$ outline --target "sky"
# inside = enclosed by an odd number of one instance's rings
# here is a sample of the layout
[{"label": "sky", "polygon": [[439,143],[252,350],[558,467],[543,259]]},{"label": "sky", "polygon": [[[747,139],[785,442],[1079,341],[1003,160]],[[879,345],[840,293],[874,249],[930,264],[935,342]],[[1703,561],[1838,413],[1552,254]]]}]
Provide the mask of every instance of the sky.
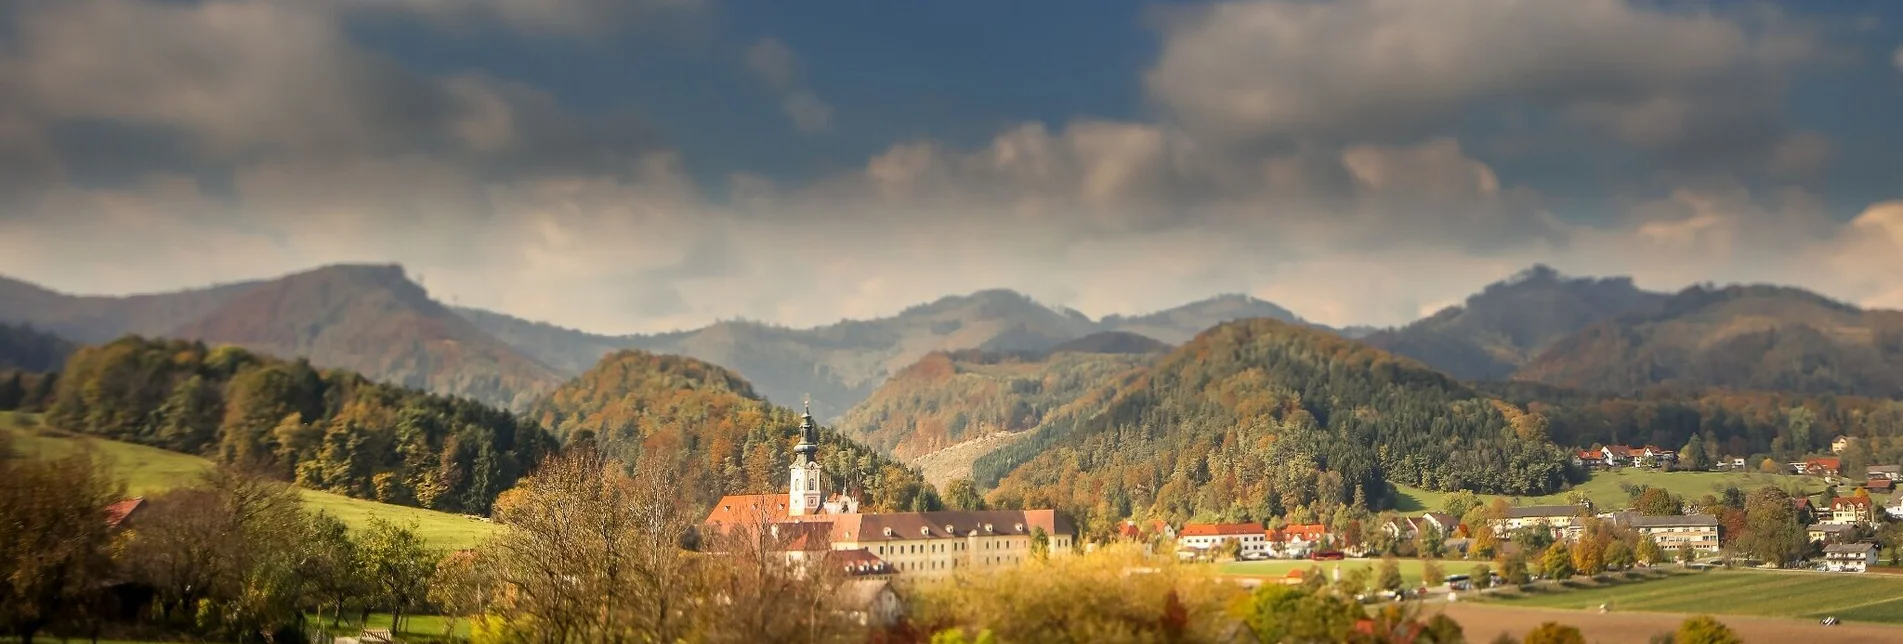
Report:
[{"label": "sky", "polygon": [[1642,0],[1334,0],[950,2],[661,0],[0,0],[0,274],[76,294],[130,294],[270,277],[340,262],[401,263],[439,299],[601,333],[654,332],[743,317],[801,327],[884,315],[946,295],[1006,287],[1095,316],[1153,311],[1221,293],[1249,293],[1326,324],[1402,325],[1539,262],[1574,275],[1631,275],[1641,287],[1671,291],[1695,283],[1769,282],[1802,286],[1861,306],[1903,308],[1903,61],[1903,3],[1869,0],[1792,4]]}]

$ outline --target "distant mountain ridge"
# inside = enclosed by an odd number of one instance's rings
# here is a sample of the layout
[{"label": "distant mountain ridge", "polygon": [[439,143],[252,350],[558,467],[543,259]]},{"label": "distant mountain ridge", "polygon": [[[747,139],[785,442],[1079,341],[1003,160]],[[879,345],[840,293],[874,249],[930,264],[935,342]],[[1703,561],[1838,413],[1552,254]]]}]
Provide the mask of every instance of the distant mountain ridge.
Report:
[{"label": "distant mountain ridge", "polygon": [[890,317],[847,321],[819,327],[800,329],[744,320],[723,321],[699,329],[633,336],[595,335],[476,309],[457,309],[477,326],[547,364],[563,369],[620,348],[683,355],[726,366],[746,376],[768,400],[785,403],[811,396],[815,415],[834,420],[868,397],[889,376],[934,351],[973,349],[998,352],[1040,352],[1102,332],[1124,332],[1174,345],[1220,322],[1264,316],[1307,324],[1283,307],[1244,295],[1223,295],[1140,316],[1108,316],[1098,321],[1072,309],[1049,306],[1009,289],[989,289],[911,306]]},{"label": "distant mountain ridge", "polygon": [[1506,280],[1492,284],[1462,303],[1397,329],[1377,331],[1360,338],[1364,343],[1400,355],[1410,357],[1463,380],[1496,380],[1508,378],[1548,347],[1593,323],[1618,316],[1654,310],[1669,296],[1637,289],[1630,278],[1571,278],[1545,265],[1537,265]]},{"label": "distant mountain ridge", "polygon": [[101,343],[127,334],[197,340],[213,344],[230,344],[268,354],[309,358],[317,366],[353,370],[376,380],[518,408],[560,383],[563,375],[494,338],[434,300],[397,265],[332,265],[275,279],[243,282],[181,292],[120,297],[66,295],[14,280],[0,280],[0,321],[25,322],[86,343]]},{"label": "distant mountain ridge", "polygon": [[1778,391],[1813,394],[1844,394],[1891,398],[1903,396],[1903,312],[1863,309],[1796,288],[1760,285],[1717,287],[1696,286],[1668,298],[1653,311],[1633,313],[1593,324],[1555,344],[1516,373],[1513,379],[1587,390],[1628,393],[1659,385]]}]

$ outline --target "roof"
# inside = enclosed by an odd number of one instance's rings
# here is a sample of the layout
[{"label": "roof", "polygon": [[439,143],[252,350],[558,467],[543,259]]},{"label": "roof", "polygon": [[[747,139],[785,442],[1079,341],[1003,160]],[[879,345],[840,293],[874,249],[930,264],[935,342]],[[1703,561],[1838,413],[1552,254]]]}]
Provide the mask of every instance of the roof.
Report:
[{"label": "roof", "polygon": [[1833,498],[1831,503],[1833,508],[1841,505],[1850,506],[1858,506],[1869,507],[1873,505],[1870,497],[1839,497]]},{"label": "roof", "polygon": [[1327,535],[1327,529],[1325,525],[1319,524],[1295,524],[1289,525],[1278,531],[1269,532],[1269,537],[1275,541],[1283,541],[1289,538],[1301,538],[1306,541],[1316,540]]},{"label": "roof", "polygon": [[1837,553],[1865,554],[1878,548],[1875,544],[1864,542],[1859,543],[1837,544],[1826,545],[1823,550],[1826,554]]},{"label": "roof", "polygon": [[1867,469],[1868,472],[1898,473],[1903,475],[1903,465],[1882,465],[1880,466],[1869,466]]},{"label": "roof", "polygon": [[1507,518],[1557,517],[1572,516],[1583,510],[1584,506],[1568,505],[1550,505],[1546,506],[1529,506],[1509,508],[1505,516]]},{"label": "roof", "polygon": [[144,505],[144,497],[137,497],[114,502],[105,508],[106,520],[109,528],[117,528],[135,512]]},{"label": "roof", "polygon": [[1426,512],[1421,517],[1425,519],[1432,519],[1441,526],[1452,526],[1458,523],[1458,520],[1449,514],[1440,512]]},{"label": "roof", "polygon": [[1263,526],[1257,523],[1212,524],[1198,523],[1191,523],[1183,526],[1177,535],[1182,536],[1233,536],[1264,533]]},{"label": "roof", "polygon": [[1049,509],[1033,510],[946,511],[913,513],[841,514],[793,518],[808,521],[830,523],[833,543],[962,538],[969,536],[1031,535],[1040,527],[1049,535],[1070,535],[1076,532],[1067,518]]},{"label": "roof", "polygon": [[1806,466],[1816,466],[1828,469],[1839,469],[1841,461],[1836,457],[1820,457],[1807,459],[1804,462]]},{"label": "roof", "polygon": [[1809,527],[1808,531],[1826,533],[1837,533],[1854,532],[1857,527],[1853,524],[1844,523],[1840,524],[1825,523],[1823,524],[1816,524]]},{"label": "roof", "polygon": [[1884,490],[1892,489],[1894,485],[1894,481],[1886,478],[1881,478],[1877,479],[1871,479],[1866,482],[1865,488]]},{"label": "roof", "polygon": [[878,574],[890,572],[889,563],[864,548],[857,549],[833,550],[826,553],[824,561],[829,565],[837,566],[849,575],[861,575]]},{"label": "roof", "polygon": [[762,494],[760,495],[730,495],[722,497],[713,507],[704,523],[709,524],[733,524],[763,521],[771,522],[784,520],[788,517],[787,496],[780,494]]}]

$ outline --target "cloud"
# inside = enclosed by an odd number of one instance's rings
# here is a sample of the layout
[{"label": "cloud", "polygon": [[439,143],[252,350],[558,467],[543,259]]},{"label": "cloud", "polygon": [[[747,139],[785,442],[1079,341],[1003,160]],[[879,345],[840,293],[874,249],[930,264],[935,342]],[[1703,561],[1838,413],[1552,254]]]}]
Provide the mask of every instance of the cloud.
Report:
[{"label": "cloud", "polygon": [[1180,123],[1206,140],[1251,143],[1297,138],[1413,140],[1458,126],[1477,110],[1525,107],[1557,110],[1578,121],[1606,129],[1633,145],[1679,154],[1738,145],[1739,132],[1763,130],[1777,121],[1780,74],[1813,53],[1807,38],[1773,20],[1759,30],[1715,14],[1649,11],[1618,0],[1551,2],[1361,0],[1321,3],[1286,0],[1233,1],[1170,15],[1163,23],[1163,53],[1143,79],[1150,95]]},{"label": "cloud", "polygon": [[798,59],[790,48],[777,38],[765,37],[747,49],[745,59],[748,68],[772,91],[779,95],[782,109],[798,131],[805,133],[816,133],[829,130],[834,109],[801,83]]},{"label": "cloud", "polygon": [[576,36],[599,37],[635,22],[672,15],[690,14],[704,9],[708,3],[703,0],[310,0],[314,5],[327,1],[342,9],[358,13],[415,16],[423,18],[430,24],[465,34],[483,25],[500,25],[513,30],[539,36]]},{"label": "cloud", "polygon": [[1897,67],[1899,71],[1903,71],[1903,46],[1899,46],[1892,56],[1892,63]]},{"label": "cloud", "polygon": [[[542,88],[475,70],[414,70],[353,40],[348,20],[380,11],[444,28],[485,25],[541,34],[591,35],[582,22],[641,19],[610,2],[229,2],[172,3],[76,0],[21,8],[13,45],[0,54],[0,272],[79,292],[135,293],[280,274],[338,261],[402,261],[444,299],[601,332],[665,331],[740,316],[804,326],[882,315],[946,294],[1004,286],[1096,315],[1156,310],[1219,292],[1249,291],[1325,324],[1399,324],[1538,261],[1578,274],[1630,274],[1652,289],[1730,278],[1798,283],[1866,304],[1903,301],[1903,213],[1879,203],[1849,223],[1831,221],[1813,190],[1838,153],[1836,142],[1784,122],[1775,79],[1807,56],[1804,38],[1716,14],[1651,12],[1612,2],[1235,2],[1183,13],[1162,27],[1163,50],[1142,79],[1157,116],[1012,122],[975,144],[920,137],[894,141],[858,164],[800,184],[736,174],[717,198],[691,179],[688,160],[632,108],[579,112]],[[1550,199],[1463,131],[1467,121],[1503,109],[1543,109],[1542,127],[1579,128],[1637,160],[1715,171],[1662,173],[1592,205],[1595,217],[1557,218]],[[104,123],[178,138],[176,165],[138,168],[133,181],[103,183],[81,175],[112,148],[70,154],[50,132]],[[811,90],[797,54],[770,37],[744,51],[745,65],[802,133],[832,127],[832,109]],[[1702,154],[1742,148],[1787,184],[1749,183]],[[1718,140],[1746,123],[1762,135]],[[552,7],[555,17],[528,16],[527,6]]]}]

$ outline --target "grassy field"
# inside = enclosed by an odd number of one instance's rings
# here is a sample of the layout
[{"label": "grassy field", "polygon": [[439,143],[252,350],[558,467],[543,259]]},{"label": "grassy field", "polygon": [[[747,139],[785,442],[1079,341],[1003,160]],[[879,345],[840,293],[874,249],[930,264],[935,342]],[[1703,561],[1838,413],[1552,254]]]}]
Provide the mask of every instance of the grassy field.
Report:
[{"label": "grassy field", "polygon": [[[1660,487],[1689,499],[1696,499],[1706,494],[1716,494],[1728,485],[1735,485],[1747,491],[1769,485],[1804,494],[1814,494],[1826,487],[1820,478],[1799,476],[1741,472],[1671,472],[1634,468],[1596,471],[1587,482],[1577,485],[1574,490],[1583,492],[1599,507],[1624,507],[1629,500],[1621,485]],[[1396,509],[1406,513],[1441,509],[1446,494],[1407,486],[1397,486]],[[1516,505],[1563,504],[1568,494],[1563,493],[1534,497],[1506,497]],[[1482,495],[1483,500],[1491,499],[1489,495]]]},{"label": "grassy field", "polygon": [[1603,603],[1610,603],[1614,611],[1679,612],[1802,618],[1837,616],[1840,620],[1903,624],[1903,577],[1879,574],[1823,573],[1787,571],[1720,571],[1689,573],[1658,580],[1609,584],[1598,588],[1530,593],[1526,595],[1489,600],[1508,606],[1593,610]]},{"label": "grassy field", "polygon": [[[1344,575],[1357,568],[1370,568],[1370,582],[1374,580],[1374,568],[1380,563],[1380,559],[1346,559],[1338,561],[1276,560],[1245,562],[1240,561],[1216,564],[1219,573],[1228,576],[1254,576],[1274,578],[1284,577],[1291,570],[1318,567],[1331,578],[1338,563]],[[1404,587],[1418,587],[1421,583],[1423,561],[1418,559],[1397,559],[1404,581]],[[1440,562],[1444,575],[1461,574],[1470,574],[1477,562],[1458,560],[1444,560]]]},{"label": "grassy field", "polygon": [[[52,432],[40,427],[29,428],[19,426],[20,418],[11,412],[0,412],[0,430],[10,434],[16,451],[27,457],[56,457],[67,454],[85,442],[90,442],[116,473],[126,479],[130,496],[146,496],[189,482],[211,464],[208,460],[195,456],[140,445]],[[322,492],[304,490],[300,493],[311,507],[331,513],[354,527],[364,525],[374,516],[401,523],[415,522],[420,535],[435,546],[446,548],[467,548],[494,530],[494,525],[453,514],[381,503]]]}]

